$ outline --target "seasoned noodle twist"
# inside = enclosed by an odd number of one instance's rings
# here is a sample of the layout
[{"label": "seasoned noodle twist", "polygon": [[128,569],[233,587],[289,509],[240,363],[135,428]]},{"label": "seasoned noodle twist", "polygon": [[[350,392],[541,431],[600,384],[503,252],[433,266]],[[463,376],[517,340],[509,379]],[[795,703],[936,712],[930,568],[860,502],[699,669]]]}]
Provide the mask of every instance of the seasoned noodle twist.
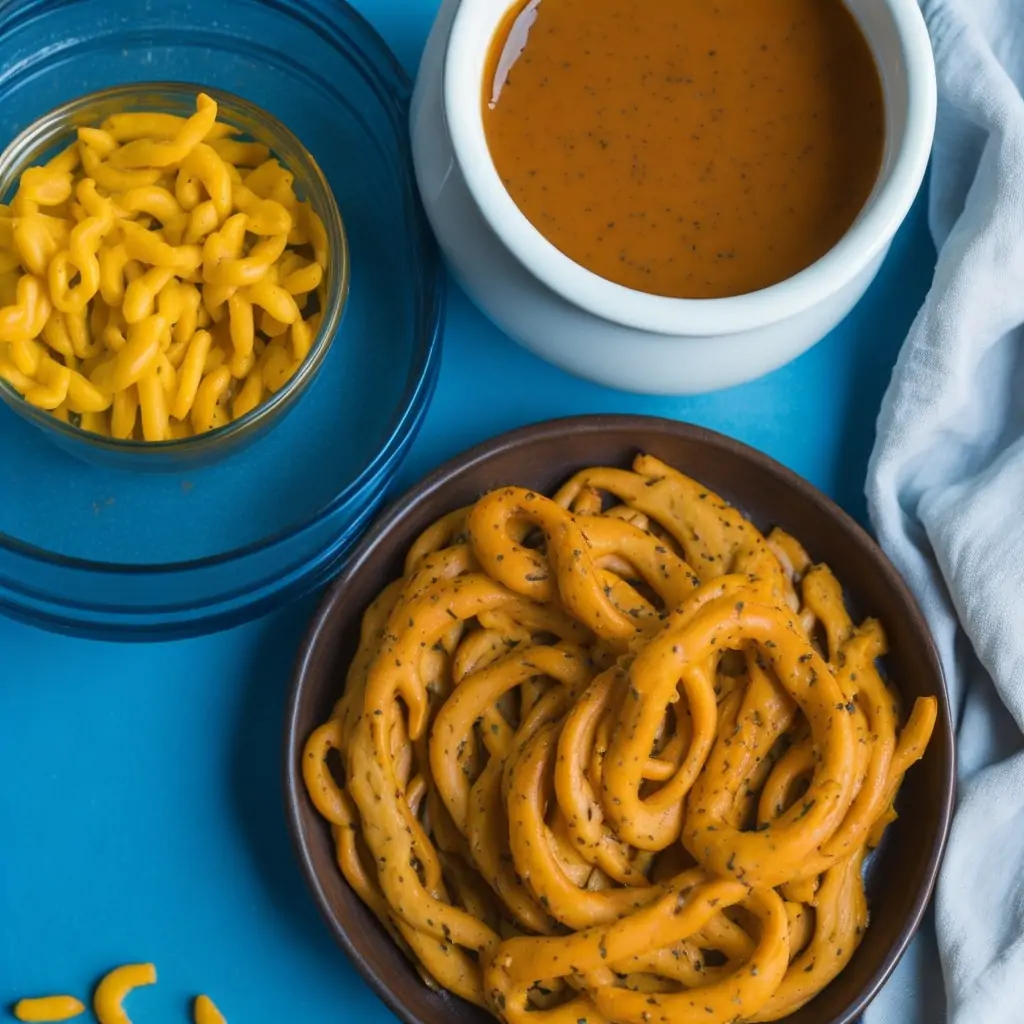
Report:
[{"label": "seasoned noodle twist", "polygon": [[935,698],[918,698],[901,728],[900,702],[875,665],[887,648],[880,623],[851,621],[837,579],[778,528],[767,537],[721,498],[657,459],[640,455],[630,471],[602,468],[583,470],[551,498],[516,487],[501,489],[435,523],[411,547],[402,578],[386,587],[364,616],[359,646],[335,711],[308,739],[302,764],[309,796],[332,828],[340,871],[429,983],[485,1007],[510,1024],[677,1024],[780,1020],[806,1003],[847,966],[869,922],[860,868],[889,822],[903,774],[925,751],[938,712]]}]

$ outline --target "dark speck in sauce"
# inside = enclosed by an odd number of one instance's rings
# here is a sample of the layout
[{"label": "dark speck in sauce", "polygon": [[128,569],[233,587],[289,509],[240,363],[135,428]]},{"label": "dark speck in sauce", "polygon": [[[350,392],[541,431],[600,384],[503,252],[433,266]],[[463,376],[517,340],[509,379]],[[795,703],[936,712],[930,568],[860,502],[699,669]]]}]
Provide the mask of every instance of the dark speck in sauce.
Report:
[{"label": "dark speck in sauce", "polygon": [[[483,101],[484,124],[492,157],[507,190],[528,219],[568,257],[607,279],[637,290],[676,297],[708,298],[742,294],[775,284],[809,266],[835,245],[859,214],[877,179],[884,143],[884,108],[878,73],[864,37],[841,0],[532,0],[513,9],[497,37],[489,58]],[[613,239],[605,235],[612,220],[616,225]]]}]

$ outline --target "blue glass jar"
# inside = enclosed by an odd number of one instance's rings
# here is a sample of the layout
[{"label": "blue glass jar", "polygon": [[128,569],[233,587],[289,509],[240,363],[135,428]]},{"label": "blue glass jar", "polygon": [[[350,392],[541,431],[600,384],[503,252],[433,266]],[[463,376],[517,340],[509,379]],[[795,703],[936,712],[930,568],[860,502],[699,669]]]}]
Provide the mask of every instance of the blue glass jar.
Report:
[{"label": "blue glass jar", "polygon": [[186,465],[157,475],[119,464],[92,465],[63,451],[8,407],[0,405],[0,610],[43,626],[87,635],[142,639],[190,635],[238,623],[312,589],[333,573],[380,503],[425,414],[439,369],[445,279],[416,195],[407,138],[407,105],[412,85],[379,36],[346,4],[267,0],[166,0],[147,6],[129,0],[31,0],[0,10],[0,146],[54,108],[94,91],[139,82],[176,81],[235,93],[287,125],[322,170],[341,210],[352,260],[345,318],[316,373],[289,413],[245,446],[211,465]]}]

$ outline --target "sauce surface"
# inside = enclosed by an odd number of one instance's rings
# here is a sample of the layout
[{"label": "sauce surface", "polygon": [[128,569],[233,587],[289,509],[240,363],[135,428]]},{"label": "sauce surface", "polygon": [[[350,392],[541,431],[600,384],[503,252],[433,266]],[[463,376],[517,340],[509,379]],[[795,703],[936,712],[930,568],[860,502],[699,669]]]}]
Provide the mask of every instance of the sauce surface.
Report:
[{"label": "sauce surface", "polygon": [[877,179],[884,145],[884,112],[880,78],[865,39],[841,0],[529,0],[512,9],[490,52],[483,97],[484,126],[493,161],[512,198],[536,228],[572,260],[609,280],[640,291],[674,297],[711,298],[742,294],[776,284],[812,264],[834,246],[858,216]]}]

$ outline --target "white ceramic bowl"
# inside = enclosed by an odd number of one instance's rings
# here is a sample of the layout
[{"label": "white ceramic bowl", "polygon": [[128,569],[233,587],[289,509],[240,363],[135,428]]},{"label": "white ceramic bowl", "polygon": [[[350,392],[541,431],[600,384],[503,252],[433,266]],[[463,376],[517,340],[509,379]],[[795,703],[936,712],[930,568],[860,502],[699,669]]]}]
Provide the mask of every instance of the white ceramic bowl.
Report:
[{"label": "white ceramic bowl", "polygon": [[455,277],[474,301],[501,329],[536,354],[579,376],[616,388],[652,394],[687,394],[715,390],[759,377],[796,358],[832,330],[849,313],[873,279],[922,182],[934,133],[936,94],[934,63],[927,31],[915,0],[845,0],[867,40],[881,74],[886,112],[886,141],[880,175],[863,211],[841,241],[817,262],[786,281],[754,293],[722,299],[692,300],[652,296],[609,282],[572,261],[541,235],[520,211],[500,181],[486,143],[480,99],[487,51],[512,0],[444,0],[423,56],[412,105],[411,128],[417,179],[426,211]]}]

